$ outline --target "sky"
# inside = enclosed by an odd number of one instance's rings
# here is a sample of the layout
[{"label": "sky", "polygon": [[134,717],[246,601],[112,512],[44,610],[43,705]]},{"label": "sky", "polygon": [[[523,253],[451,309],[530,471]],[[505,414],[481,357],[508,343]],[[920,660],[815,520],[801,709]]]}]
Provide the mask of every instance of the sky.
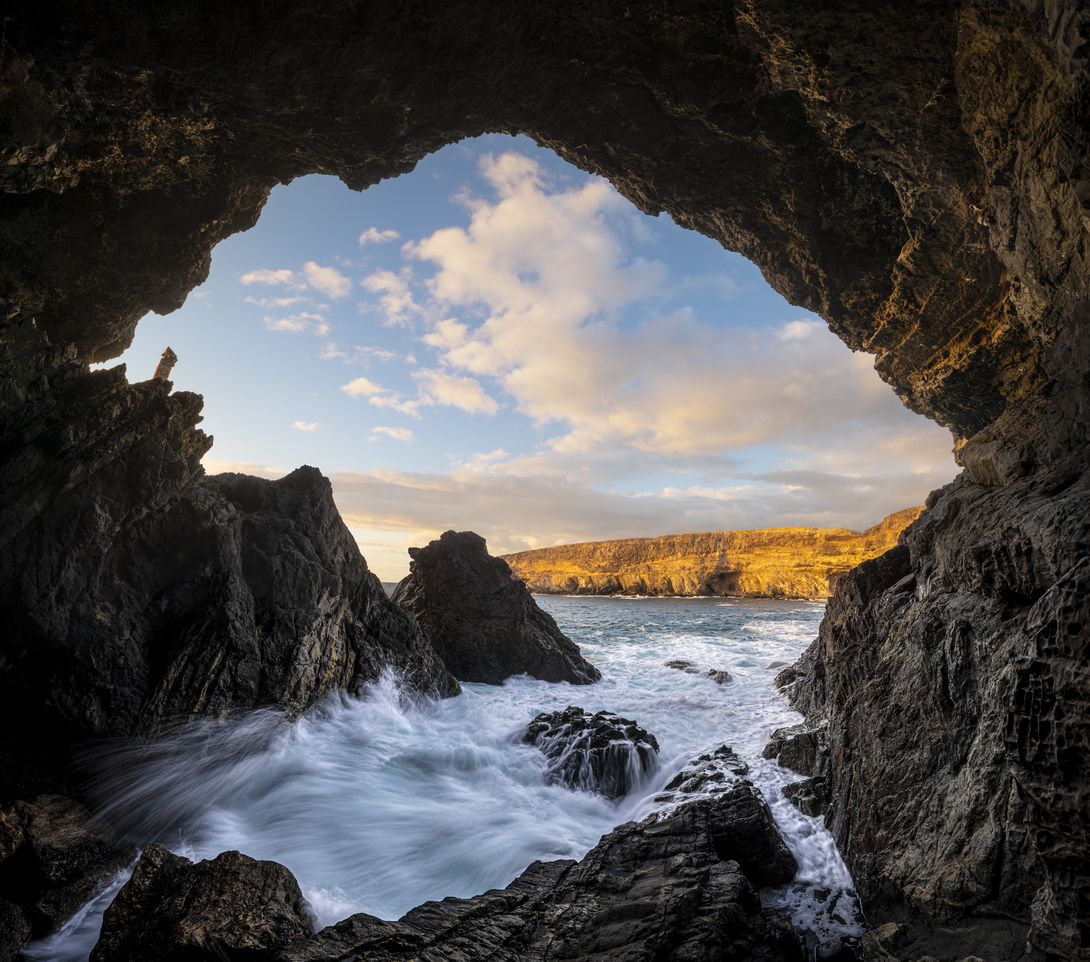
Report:
[{"label": "sky", "polygon": [[448,528],[477,530],[495,554],[568,542],[695,531],[799,525],[861,529],[923,498],[955,475],[949,432],[904,408],[865,354],[853,354],[816,316],[791,305],[770,288],[754,265],[711,240],[640,212],[603,180],[583,173],[527,139],[493,135],[454,144],[424,159],[415,171],[357,193],[330,176],[309,176],[275,189],[255,227],[216,246],[209,278],[172,315],[147,315],[123,358],[131,382],[148,378],[167,344],[178,353],[174,387],[205,395],[203,426],[216,440],[204,463],[210,474],[234,469],[276,478],[304,463],[317,466],[332,479],[335,499],[372,569],[387,581],[407,573],[407,547],[424,544]]}]

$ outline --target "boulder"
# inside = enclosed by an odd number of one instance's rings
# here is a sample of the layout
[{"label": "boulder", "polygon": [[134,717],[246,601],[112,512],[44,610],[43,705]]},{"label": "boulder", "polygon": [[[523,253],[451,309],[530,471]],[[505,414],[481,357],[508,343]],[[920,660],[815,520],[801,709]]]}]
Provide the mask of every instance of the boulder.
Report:
[{"label": "boulder", "polygon": [[657,766],[659,746],[654,736],[632,721],[602,710],[592,715],[577,707],[570,706],[562,711],[539,714],[526,728],[522,741],[537,747],[545,754],[549,764],[546,779],[548,783],[562,783],[574,789],[595,792],[610,798],[622,797],[639,784]]},{"label": "boulder", "polygon": [[828,802],[828,780],[820,775],[784,786],[784,796],[790,801],[804,814],[811,817],[816,817],[824,815]]},{"label": "boulder", "polygon": [[699,756],[690,762],[670,780],[655,800],[660,803],[687,801],[695,797],[721,794],[730,790],[749,773],[749,767],[729,746],[723,745],[713,751]]},{"label": "boulder", "polygon": [[587,684],[598,680],[601,673],[583,658],[576,644],[561,632],[552,616],[541,610],[524,584],[513,576],[506,562],[488,555],[485,540],[475,533],[449,531],[425,547],[410,549],[410,574],[398,584],[392,599],[413,615],[453,676],[464,681],[497,684],[514,675],[526,673],[545,681]]},{"label": "boulder", "polygon": [[580,861],[536,862],[509,886],[469,899],[450,898],[416,907],[394,923],[363,915],[351,917],[279,952],[278,962],[329,962],[354,958],[375,962],[441,962],[524,962],[529,959],[614,960],[629,962],[802,962],[801,942],[785,920],[762,906],[757,887],[789,881],[796,866],[775,831],[770,814],[751,785],[745,782],[723,796],[688,803],[667,816],[626,823],[608,834]]},{"label": "boulder", "polygon": [[681,671],[690,674],[701,674],[706,677],[719,684],[728,684],[733,681],[732,676],[725,670],[710,668],[702,672],[693,663],[683,660],[672,660],[665,663],[666,667]]},{"label": "boulder", "polygon": [[132,857],[133,850],[119,841],[105,824],[95,818],[78,802],[66,796],[44,795],[30,801],[18,801],[0,810],[0,960],[11,958],[28,938],[45,936],[70,916],[100,888],[108,878]]},{"label": "boulder", "polygon": [[763,752],[763,757],[774,760],[782,766],[803,775],[816,776],[823,774],[828,762],[827,732],[824,726],[811,726],[804,723],[775,730]]},{"label": "boulder", "polygon": [[284,866],[268,861],[259,861],[236,852],[226,852],[211,860],[195,863],[172,853],[158,843],[146,848],[132,875],[105,912],[100,938],[91,955],[91,962],[221,962],[225,959],[269,959],[275,949],[310,936],[312,926],[308,909],[295,878]]}]

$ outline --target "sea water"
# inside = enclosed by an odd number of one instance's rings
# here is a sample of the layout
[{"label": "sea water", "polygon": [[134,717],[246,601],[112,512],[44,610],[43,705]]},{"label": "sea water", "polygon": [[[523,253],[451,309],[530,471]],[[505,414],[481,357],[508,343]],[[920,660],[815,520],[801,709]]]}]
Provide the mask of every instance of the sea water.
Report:
[{"label": "sea water", "polygon": [[[813,942],[856,933],[851,879],[822,820],[805,817],[783,797],[782,787],[800,778],[760,756],[772,730],[801,720],[771,684],[780,667],[795,660],[815,636],[824,609],[821,603],[755,600],[567,597],[537,599],[603,674],[595,685],[549,684],[521,675],[500,686],[464,684],[461,697],[435,701],[406,695],[390,673],[355,697],[335,697],[292,723],[274,711],[257,711],[225,722],[195,721],[159,740],[111,745],[93,757],[99,811],[139,843],[157,840],[189,858],[208,858],[228,849],[283,863],[295,874],[320,926],[360,911],[392,920],[424,900],[471,895],[508,884],[535,859],[580,858],[613,826],[654,813],[656,794],[692,757],[726,743],[747,763],[801,869],[794,883],[763,896],[788,911]],[[571,706],[616,712],[655,734],[660,746],[659,767],[625,798],[616,801],[546,782],[546,762],[540,751],[519,741],[521,731],[536,714]],[[29,957],[54,962],[86,959],[96,939],[102,913],[126,876],[122,872],[55,935],[28,948]],[[702,673],[708,669],[729,671],[731,682],[720,685]],[[691,662],[693,673],[666,666],[677,660]]]}]

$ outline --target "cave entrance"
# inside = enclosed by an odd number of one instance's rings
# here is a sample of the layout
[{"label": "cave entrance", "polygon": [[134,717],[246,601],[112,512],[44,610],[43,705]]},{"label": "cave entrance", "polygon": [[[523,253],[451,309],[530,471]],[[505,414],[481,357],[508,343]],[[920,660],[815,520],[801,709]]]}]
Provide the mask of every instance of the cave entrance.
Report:
[{"label": "cave entrance", "polygon": [[205,467],[277,476],[308,462],[331,474],[338,503],[371,565],[387,581],[404,574],[407,548],[452,527],[480,530],[497,553],[559,543],[675,532],[794,525],[864,528],[896,509],[917,503],[955,473],[947,431],[907,410],[874,372],[870,356],[852,353],[816,316],[787,303],[747,259],[667,218],[645,216],[603,179],[586,174],[527,138],[492,135],[453,144],[425,158],[415,171],[356,194],[332,177],[313,175],[275,189],[257,225],[216,247],[209,277],[174,315],[145,317],[127,354],[130,381],[149,376],[167,344],[178,353],[174,386],[205,395],[205,428],[217,439]]}]

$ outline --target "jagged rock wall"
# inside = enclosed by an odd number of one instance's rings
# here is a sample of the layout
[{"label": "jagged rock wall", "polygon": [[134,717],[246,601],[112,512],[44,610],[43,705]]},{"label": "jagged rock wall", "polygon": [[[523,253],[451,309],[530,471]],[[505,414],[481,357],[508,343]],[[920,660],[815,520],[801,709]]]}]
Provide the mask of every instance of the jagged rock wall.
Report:
[{"label": "jagged rock wall", "polygon": [[[1083,484],[1090,418],[1087,239],[1090,198],[1087,9],[1075,0],[923,0],[914,4],[857,0],[802,6],[790,0],[611,4],[557,3],[239,3],[217,8],[15,0],[6,10],[0,65],[0,297],[3,301],[3,468],[0,497],[5,526],[63,523],[58,504],[82,502],[83,534],[101,505],[115,543],[135,544],[141,517],[176,497],[201,437],[172,429],[184,454],[163,452],[155,471],[96,488],[93,470],[114,443],[140,448],[153,425],[184,422],[197,399],[156,388],[105,390],[108,380],[71,374],[72,368],[119,353],[145,310],[170,311],[205,274],[213,244],[253,223],[271,186],[309,172],[335,173],[356,189],[407,169],[435,147],[488,130],[527,133],[584,168],[602,173],[648,213],[663,212],[747,255],[791,301],[818,311],[850,346],[874,353],[878,370],[911,407],[954,429],[966,475],[935,497],[904,548],[843,581],[831,605],[816,665],[796,696],[828,715],[840,803],[838,833],[871,904],[903,902],[943,914],[1006,911],[1056,958],[1087,954],[1085,785],[1086,503]],[[28,651],[67,644],[66,612],[90,611],[109,597],[58,593],[57,571],[33,541],[5,541],[4,597],[34,586],[57,612],[55,632]],[[104,416],[101,443],[72,448],[67,421],[81,423],[70,397]],[[927,741],[950,748],[926,774]],[[4,660],[9,681],[41,666]],[[164,554],[156,562],[169,575],[176,560]],[[897,828],[868,836],[887,816]]]},{"label": "jagged rock wall", "polygon": [[838,579],[864,560],[874,557],[894,546],[903,529],[918,517],[922,507],[900,510],[862,533],[841,529],[791,528],[712,532],[570,544],[504,555],[513,572],[535,593],[670,595],[723,595],[756,597],[827,598]]}]

